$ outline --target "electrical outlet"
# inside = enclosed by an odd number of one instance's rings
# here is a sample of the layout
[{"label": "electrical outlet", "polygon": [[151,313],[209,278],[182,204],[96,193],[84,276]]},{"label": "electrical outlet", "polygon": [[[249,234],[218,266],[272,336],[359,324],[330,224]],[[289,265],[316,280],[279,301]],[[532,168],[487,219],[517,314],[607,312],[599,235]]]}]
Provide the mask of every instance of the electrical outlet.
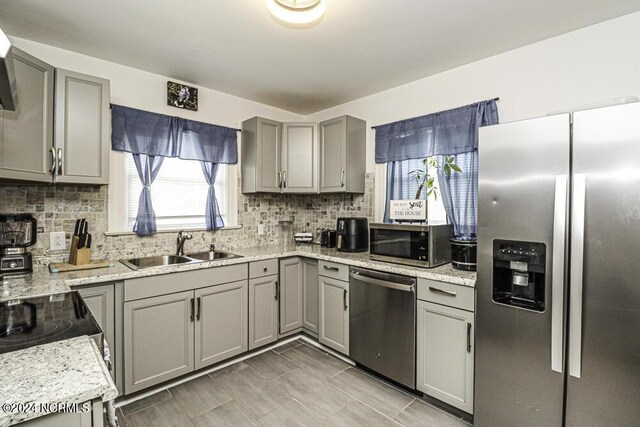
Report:
[{"label": "electrical outlet", "polygon": [[260,235],[264,235],[265,233],[264,228],[264,224],[258,224],[257,227],[257,234]]},{"label": "electrical outlet", "polygon": [[65,236],[65,232],[51,232],[50,235],[50,250],[65,250],[66,248]]}]

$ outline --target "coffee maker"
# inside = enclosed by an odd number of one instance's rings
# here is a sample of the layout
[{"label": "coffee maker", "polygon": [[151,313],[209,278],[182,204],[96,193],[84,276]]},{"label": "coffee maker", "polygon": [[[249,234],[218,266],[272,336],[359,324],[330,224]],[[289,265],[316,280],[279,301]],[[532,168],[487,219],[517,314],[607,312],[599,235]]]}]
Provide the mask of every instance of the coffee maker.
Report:
[{"label": "coffee maker", "polygon": [[0,274],[6,275],[23,274],[32,272],[32,258],[31,253],[27,252],[27,248],[36,243],[37,229],[37,220],[30,214],[0,214]]}]

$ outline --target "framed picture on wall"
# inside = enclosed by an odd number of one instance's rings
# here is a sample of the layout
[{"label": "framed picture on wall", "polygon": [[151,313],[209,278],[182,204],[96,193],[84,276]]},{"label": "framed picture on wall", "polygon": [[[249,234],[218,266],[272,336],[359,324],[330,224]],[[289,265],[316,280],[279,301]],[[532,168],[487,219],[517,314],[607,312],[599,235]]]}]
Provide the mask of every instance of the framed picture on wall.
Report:
[{"label": "framed picture on wall", "polygon": [[198,89],[193,87],[169,81],[167,83],[167,104],[174,107],[186,109],[194,111],[198,111]]}]

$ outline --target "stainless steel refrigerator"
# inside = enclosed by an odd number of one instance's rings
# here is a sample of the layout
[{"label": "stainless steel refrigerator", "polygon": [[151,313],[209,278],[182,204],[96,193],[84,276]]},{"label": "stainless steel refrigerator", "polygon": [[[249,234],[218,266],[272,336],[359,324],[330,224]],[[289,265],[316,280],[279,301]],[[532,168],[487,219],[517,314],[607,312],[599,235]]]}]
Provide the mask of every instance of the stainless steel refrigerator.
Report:
[{"label": "stainless steel refrigerator", "polygon": [[521,121],[481,128],[479,143],[478,261],[474,422],[480,426],[621,426],[640,425],[640,103],[629,104]]}]

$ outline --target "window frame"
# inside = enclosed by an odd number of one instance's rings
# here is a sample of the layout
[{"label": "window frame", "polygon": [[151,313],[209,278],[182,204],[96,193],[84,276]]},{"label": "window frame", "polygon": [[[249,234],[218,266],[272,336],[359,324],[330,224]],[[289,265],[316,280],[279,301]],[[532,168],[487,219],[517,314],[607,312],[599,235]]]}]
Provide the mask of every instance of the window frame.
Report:
[{"label": "window frame", "polygon": [[[127,227],[127,207],[128,193],[126,163],[126,155],[132,154],[124,152],[111,151],[110,156],[110,174],[108,190],[108,231],[104,233],[107,235],[115,235],[136,234],[132,230]],[[226,183],[227,199],[225,227],[220,230],[229,229],[235,229],[239,228],[238,221],[238,165],[229,164],[226,168]],[[185,227],[160,229],[156,233],[174,233],[180,230],[199,231],[207,231],[205,227]]]}]

